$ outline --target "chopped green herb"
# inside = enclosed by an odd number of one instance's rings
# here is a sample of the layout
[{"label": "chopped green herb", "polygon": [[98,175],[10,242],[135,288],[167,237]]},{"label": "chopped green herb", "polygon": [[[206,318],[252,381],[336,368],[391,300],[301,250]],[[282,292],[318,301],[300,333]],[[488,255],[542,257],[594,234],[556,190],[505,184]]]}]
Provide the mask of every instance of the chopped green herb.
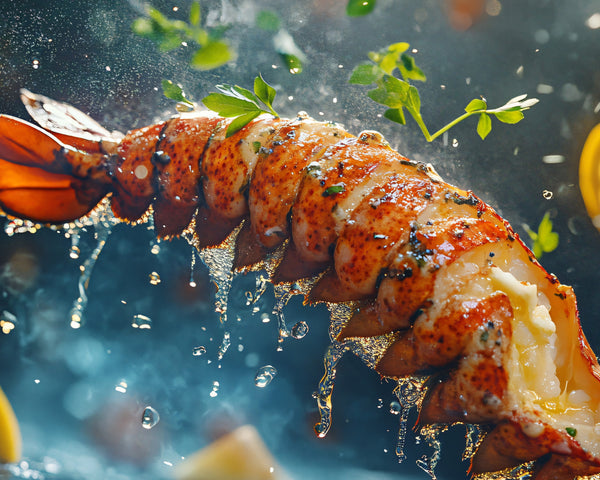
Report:
[{"label": "chopped green herb", "polygon": [[281,53],[280,55],[290,73],[295,74],[302,73],[303,69],[303,64],[302,60],[295,55],[286,53]]},{"label": "chopped green herb", "polygon": [[262,145],[261,142],[257,141],[252,142],[253,148],[254,153],[258,153],[259,152]]},{"label": "chopped green herb", "polygon": [[375,88],[368,92],[368,96],[376,102],[389,108],[384,113],[385,118],[403,125],[406,123],[405,110],[410,114],[420,128],[427,141],[431,142],[460,122],[473,115],[478,115],[477,133],[484,140],[492,128],[492,115],[500,122],[510,124],[516,124],[524,118],[523,112],[539,102],[536,98],[526,99],[527,95],[520,95],[510,100],[502,106],[494,109],[489,109],[485,100],[481,99],[471,100],[466,107],[464,113],[434,133],[430,133],[423,119],[421,112],[421,101],[418,89],[409,82],[414,81],[426,81],[426,77],[422,70],[416,65],[414,58],[406,53],[411,45],[404,42],[400,42],[391,45],[379,52],[370,52],[369,56],[370,62],[359,64],[353,71],[349,80],[350,84],[367,85],[375,84]]},{"label": "chopped green herb", "polygon": [[525,224],[524,228],[532,240],[533,242],[532,250],[534,254],[538,259],[545,253],[551,252],[557,248],[559,243],[559,236],[557,232],[552,231],[553,225],[552,220],[551,222],[549,212],[546,212],[538,227],[537,233],[533,231]]},{"label": "chopped green herb", "polygon": [[229,137],[245,126],[261,114],[266,113],[278,117],[272,105],[276,95],[276,91],[259,75],[254,82],[254,92],[235,85],[216,85],[218,92],[211,93],[202,99],[203,104],[209,109],[224,117],[232,117],[234,119],[227,128],[226,136]]},{"label": "chopped green herb", "polygon": [[487,341],[489,337],[489,332],[490,331],[486,330],[481,334],[480,339],[480,341],[483,343],[487,342]]},{"label": "chopped green herb", "polygon": [[566,427],[565,429],[568,434],[572,437],[575,437],[577,434],[577,429],[572,427]]},{"label": "chopped green herb", "polygon": [[335,185],[329,187],[324,191],[322,195],[325,197],[329,196],[336,195],[345,191],[345,186],[343,183]]},{"label": "chopped green herb", "polygon": [[183,46],[197,46],[194,50],[190,62],[191,67],[201,70],[208,70],[216,68],[234,59],[235,55],[227,43],[220,39],[225,29],[219,28],[208,30],[201,27],[201,11],[199,2],[193,2],[191,6],[188,21],[176,20],[169,19],[158,10],[151,7],[147,8],[147,16],[138,18],[132,23],[131,27],[134,33],[142,37],[147,38],[156,43],[161,51],[167,52]]},{"label": "chopped green herb", "polygon": [[347,4],[346,11],[347,15],[353,17],[366,15],[372,12],[375,6],[377,0],[349,0]]}]

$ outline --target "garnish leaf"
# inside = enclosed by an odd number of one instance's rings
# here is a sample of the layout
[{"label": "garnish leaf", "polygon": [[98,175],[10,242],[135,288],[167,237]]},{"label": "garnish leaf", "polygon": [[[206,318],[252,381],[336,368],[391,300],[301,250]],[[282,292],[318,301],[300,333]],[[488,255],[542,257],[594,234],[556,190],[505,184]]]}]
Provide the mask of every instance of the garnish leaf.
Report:
[{"label": "garnish leaf", "polygon": [[477,126],[477,132],[483,141],[492,129],[492,124],[491,119],[489,115],[485,113],[481,113],[479,119]]},{"label": "garnish leaf", "polygon": [[263,30],[268,31],[277,31],[280,27],[281,22],[279,17],[275,11],[269,10],[261,10],[257,15],[255,21],[257,27]]},{"label": "garnish leaf", "polygon": [[193,102],[186,98],[184,93],[182,87],[174,83],[170,80],[163,79],[161,83],[163,89],[163,93],[167,98],[193,106]]},{"label": "garnish leaf", "polygon": [[349,0],[347,5],[346,10],[347,15],[353,17],[366,15],[372,12],[376,4],[376,0]]},{"label": "garnish leaf", "polygon": [[229,137],[263,113],[271,114],[276,117],[279,116],[273,108],[272,104],[276,95],[276,90],[271,86],[259,75],[254,82],[254,92],[236,85],[216,85],[217,92],[213,92],[202,99],[203,104],[209,109],[216,112],[221,116],[234,118],[227,129],[226,136]]},{"label": "garnish leaf", "polygon": [[465,113],[457,117],[434,133],[430,133],[421,114],[421,100],[418,90],[410,81],[426,81],[426,75],[416,64],[414,57],[406,53],[410,45],[404,42],[400,42],[389,45],[386,49],[368,54],[371,63],[361,63],[353,70],[348,83],[362,85],[374,85],[374,89],[368,90],[367,95],[376,102],[388,107],[383,116],[399,124],[406,124],[404,109],[411,115],[421,130],[426,140],[430,142],[442,135],[454,126],[472,115],[479,115],[477,126],[477,132],[481,138],[485,139],[492,129],[492,115],[499,121],[508,124],[516,124],[524,118],[523,112],[538,102],[535,98],[528,99],[526,94],[520,95],[511,99],[502,106],[495,109],[489,109],[485,100],[481,99],[472,99],[465,108]]},{"label": "garnish leaf", "polygon": [[533,232],[526,224],[524,228],[533,241],[532,251],[538,259],[545,253],[551,252],[557,248],[559,243],[559,237],[558,233],[552,230],[553,224],[550,218],[550,213],[546,212],[539,225],[537,232]]},{"label": "garnish leaf", "polygon": [[191,47],[190,65],[200,70],[209,70],[219,67],[235,58],[235,53],[221,37],[227,27],[217,27],[210,30],[201,27],[201,11],[200,4],[196,1],[191,4],[188,22],[169,19],[158,10],[151,7],[147,8],[147,16],[135,19],[131,25],[133,32],[142,37],[147,38],[156,43],[161,51],[165,52],[184,47]]}]

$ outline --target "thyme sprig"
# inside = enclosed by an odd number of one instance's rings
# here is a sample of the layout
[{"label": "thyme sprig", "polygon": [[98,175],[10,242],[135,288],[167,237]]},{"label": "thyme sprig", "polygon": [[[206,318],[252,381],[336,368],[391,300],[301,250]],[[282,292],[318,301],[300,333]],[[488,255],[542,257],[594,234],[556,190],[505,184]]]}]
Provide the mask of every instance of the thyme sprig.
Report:
[{"label": "thyme sprig", "polygon": [[516,96],[498,108],[490,109],[483,98],[471,100],[465,108],[465,113],[459,116],[432,134],[425,123],[421,113],[421,99],[417,88],[409,82],[414,81],[426,82],[426,77],[424,73],[416,64],[414,57],[406,53],[411,45],[405,42],[401,42],[390,45],[380,52],[369,52],[370,61],[358,65],[353,71],[349,80],[350,84],[369,85],[375,84],[375,88],[368,92],[368,96],[376,102],[389,108],[383,113],[386,118],[402,125],[406,124],[405,111],[409,113],[420,128],[426,140],[430,142],[446,132],[457,124],[474,115],[478,115],[477,132],[481,138],[485,139],[492,129],[492,116],[501,122],[511,124],[519,123],[524,117],[523,112],[539,102],[534,98],[527,99],[527,94]]}]

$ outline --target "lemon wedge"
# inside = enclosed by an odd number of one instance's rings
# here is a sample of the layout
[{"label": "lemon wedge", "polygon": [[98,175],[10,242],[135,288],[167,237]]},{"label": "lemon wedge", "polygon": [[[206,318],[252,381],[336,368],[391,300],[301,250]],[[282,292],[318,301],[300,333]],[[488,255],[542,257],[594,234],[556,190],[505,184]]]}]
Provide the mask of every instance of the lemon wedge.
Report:
[{"label": "lemon wedge", "polygon": [[21,456],[21,436],[16,416],[11,406],[2,389],[0,389],[0,463],[13,463],[18,461]]},{"label": "lemon wedge", "polygon": [[252,425],[244,425],[217,440],[191,456],[175,468],[174,476],[176,480],[291,480],[277,463],[267,448],[257,430]]},{"label": "lemon wedge", "polygon": [[590,132],[585,142],[581,155],[579,167],[579,181],[581,193],[588,213],[595,227],[600,230],[600,124],[598,124]]}]

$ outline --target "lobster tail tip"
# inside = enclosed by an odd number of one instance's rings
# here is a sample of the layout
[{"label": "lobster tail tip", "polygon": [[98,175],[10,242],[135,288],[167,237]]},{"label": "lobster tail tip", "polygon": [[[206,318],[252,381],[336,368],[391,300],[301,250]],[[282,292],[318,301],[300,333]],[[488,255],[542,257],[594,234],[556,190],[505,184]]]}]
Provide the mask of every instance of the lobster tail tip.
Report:
[{"label": "lobster tail tip", "polygon": [[101,161],[98,157],[68,149],[60,140],[40,128],[22,120],[6,115],[0,115],[0,208],[8,214],[44,223],[61,223],[74,220],[83,216],[91,210],[107,193],[107,186],[100,182],[75,175],[76,165],[84,160],[92,164],[94,159]]}]

